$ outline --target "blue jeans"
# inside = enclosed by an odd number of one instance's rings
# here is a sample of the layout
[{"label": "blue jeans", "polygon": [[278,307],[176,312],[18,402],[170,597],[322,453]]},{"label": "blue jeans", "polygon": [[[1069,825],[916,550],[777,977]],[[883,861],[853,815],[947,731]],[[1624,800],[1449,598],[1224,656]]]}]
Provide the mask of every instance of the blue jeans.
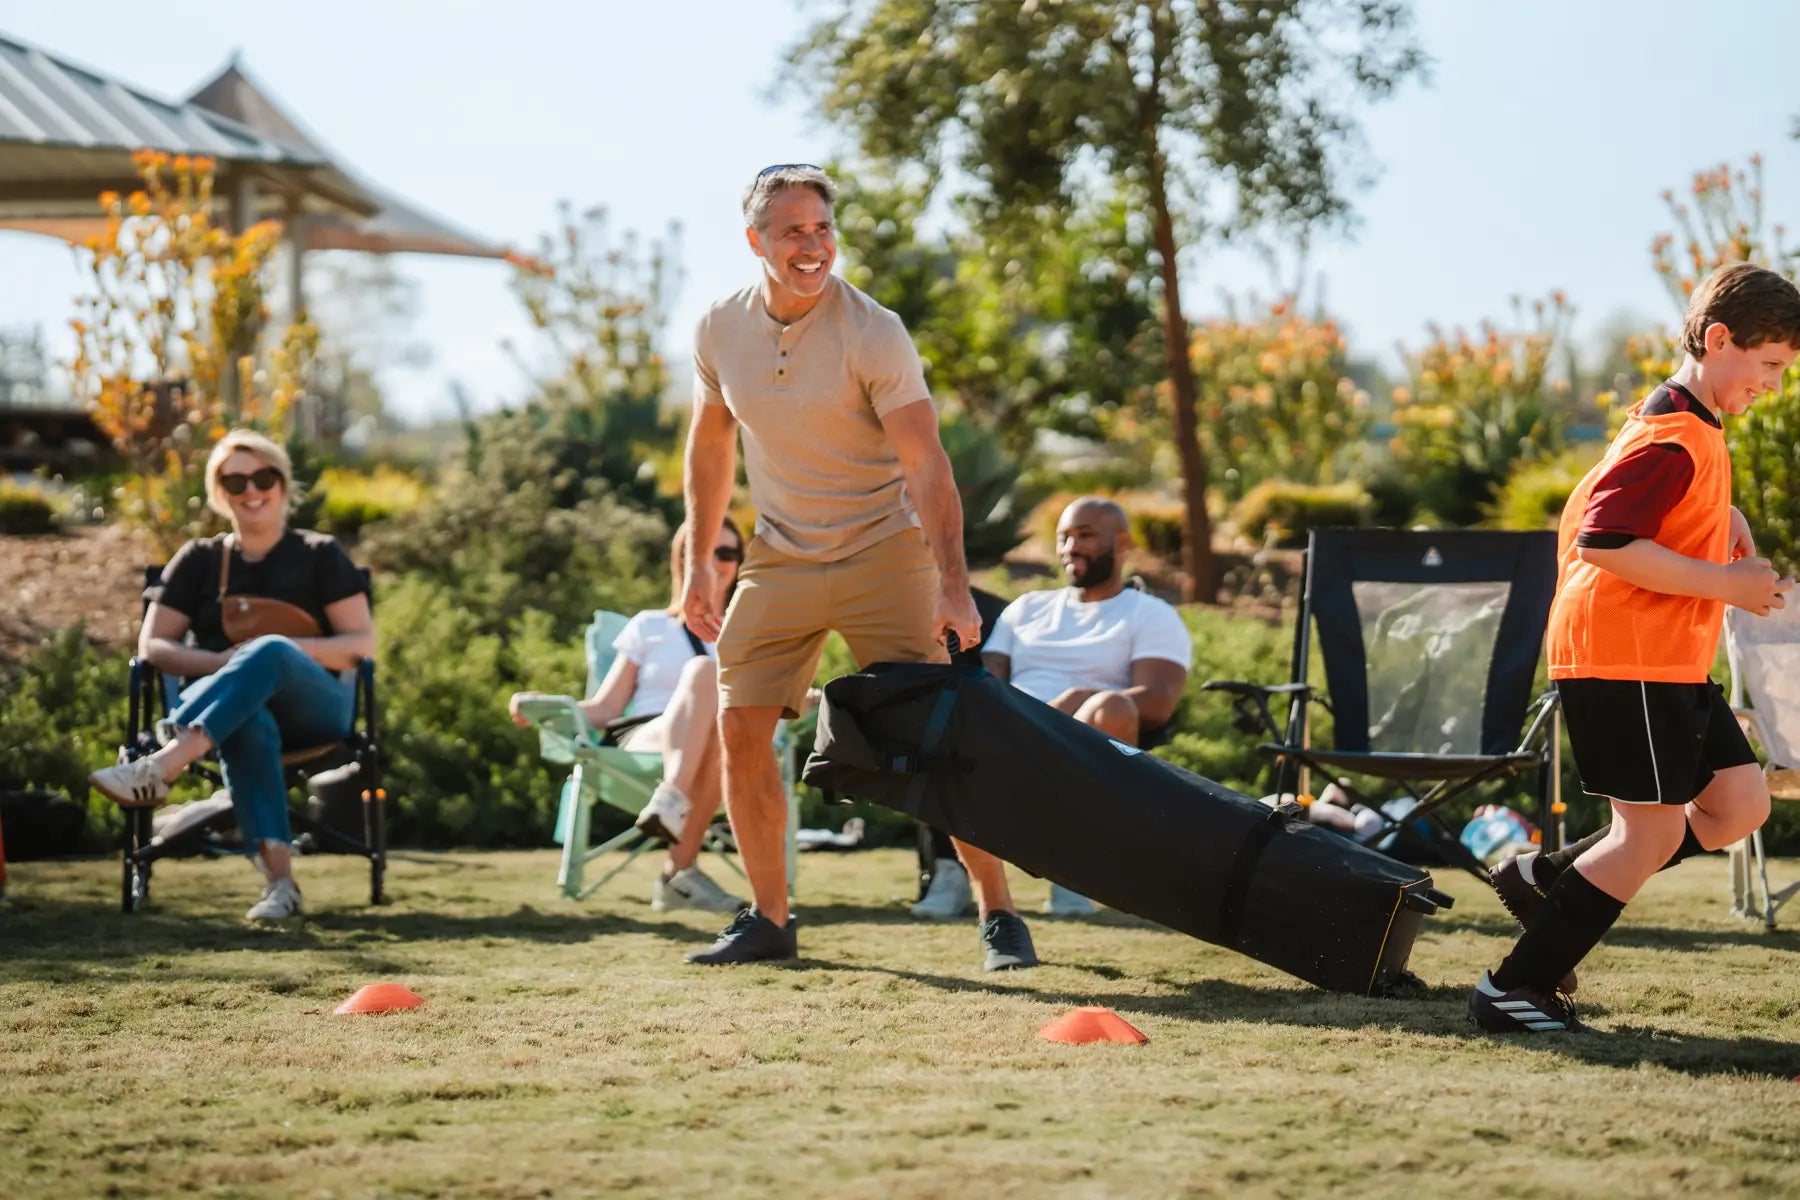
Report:
[{"label": "blue jeans", "polygon": [[265,636],[244,644],[221,670],[186,687],[169,718],[178,728],[200,727],[217,748],[247,855],[254,854],[262,842],[290,843],[292,837],[281,756],[285,747],[300,749],[340,740],[351,732],[354,706],[354,673],[341,678],[323,668],[287,637]]}]

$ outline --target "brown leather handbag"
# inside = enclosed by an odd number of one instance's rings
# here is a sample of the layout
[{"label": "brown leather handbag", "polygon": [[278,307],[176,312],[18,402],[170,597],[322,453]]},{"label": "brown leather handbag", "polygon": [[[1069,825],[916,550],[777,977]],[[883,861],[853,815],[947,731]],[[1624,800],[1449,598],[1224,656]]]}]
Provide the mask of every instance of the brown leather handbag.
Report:
[{"label": "brown leather handbag", "polygon": [[297,638],[319,637],[324,633],[317,620],[303,608],[275,598],[243,595],[227,596],[229,569],[234,538],[228,534],[223,543],[218,595],[223,633],[235,645],[262,636],[276,635]]}]

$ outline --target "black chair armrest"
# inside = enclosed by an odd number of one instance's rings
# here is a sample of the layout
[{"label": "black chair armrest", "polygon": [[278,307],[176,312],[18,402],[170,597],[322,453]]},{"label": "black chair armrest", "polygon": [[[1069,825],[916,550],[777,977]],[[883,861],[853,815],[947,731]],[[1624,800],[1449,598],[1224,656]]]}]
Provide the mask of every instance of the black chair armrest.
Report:
[{"label": "black chair armrest", "polygon": [[1262,685],[1239,681],[1208,680],[1201,685],[1202,691],[1222,691],[1230,694],[1265,698],[1272,695],[1288,695],[1300,693],[1310,696],[1313,689],[1310,684],[1292,682],[1274,685]]}]

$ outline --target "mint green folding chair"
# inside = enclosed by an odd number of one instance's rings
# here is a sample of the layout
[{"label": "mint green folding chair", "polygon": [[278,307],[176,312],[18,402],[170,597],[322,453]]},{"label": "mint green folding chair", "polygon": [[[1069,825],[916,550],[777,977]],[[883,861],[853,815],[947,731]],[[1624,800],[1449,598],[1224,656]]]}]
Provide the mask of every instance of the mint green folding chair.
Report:
[{"label": "mint green folding chair", "polygon": [[[663,775],[661,754],[636,752],[605,744],[604,735],[589,723],[573,697],[545,696],[521,701],[520,712],[538,730],[541,756],[548,762],[572,767],[561,793],[554,838],[562,848],[557,885],[565,896],[578,900],[591,896],[628,867],[654,841],[633,827],[597,845],[590,845],[593,804],[602,803],[636,817]],[[599,610],[584,636],[588,672],[587,695],[597,689],[616,657],[615,642],[628,620],[621,614]],[[777,728],[774,746],[788,804],[787,879],[790,896],[794,890],[799,813],[789,724],[783,721]],[[742,877],[743,873],[726,831],[716,826],[707,833],[703,848],[713,852]],[[587,865],[616,850],[624,856],[591,883],[583,886]]]}]

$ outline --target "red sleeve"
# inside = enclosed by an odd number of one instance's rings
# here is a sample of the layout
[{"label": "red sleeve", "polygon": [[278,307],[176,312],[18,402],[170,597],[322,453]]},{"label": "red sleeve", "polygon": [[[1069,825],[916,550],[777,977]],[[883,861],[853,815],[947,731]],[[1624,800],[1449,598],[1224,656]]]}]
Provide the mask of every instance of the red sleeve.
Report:
[{"label": "red sleeve", "polygon": [[1584,539],[1594,535],[1629,538],[1654,538],[1667,514],[1680,501],[1692,482],[1695,470],[1690,456],[1681,446],[1669,443],[1654,443],[1627,454],[1605,472],[1592,489],[1578,535]]}]

